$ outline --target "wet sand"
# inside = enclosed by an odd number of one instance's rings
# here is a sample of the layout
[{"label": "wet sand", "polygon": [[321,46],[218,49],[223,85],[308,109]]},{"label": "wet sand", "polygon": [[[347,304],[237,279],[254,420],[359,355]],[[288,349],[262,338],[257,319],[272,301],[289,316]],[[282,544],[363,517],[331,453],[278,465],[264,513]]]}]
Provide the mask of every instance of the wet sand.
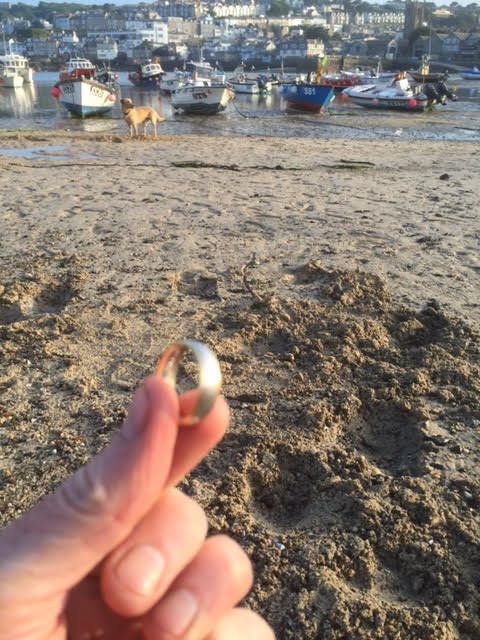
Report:
[{"label": "wet sand", "polygon": [[44,132],[2,135],[0,147],[20,152],[33,147],[61,147],[29,158],[0,156],[2,211],[2,250],[0,260],[0,445],[0,513],[3,524],[16,517],[105,445],[120,422],[136,384],[153,370],[166,344],[191,336],[209,343],[219,355],[234,421],[226,439],[183,484],[206,508],[213,530],[232,534],[252,556],[258,578],[246,602],[266,616],[281,639],[412,638],[423,640],[471,639],[480,635],[478,584],[480,579],[479,518],[480,397],[478,321],[480,317],[479,200],[480,151],[474,143],[388,140],[325,140],[161,135],[158,141],[129,140],[125,135]]}]

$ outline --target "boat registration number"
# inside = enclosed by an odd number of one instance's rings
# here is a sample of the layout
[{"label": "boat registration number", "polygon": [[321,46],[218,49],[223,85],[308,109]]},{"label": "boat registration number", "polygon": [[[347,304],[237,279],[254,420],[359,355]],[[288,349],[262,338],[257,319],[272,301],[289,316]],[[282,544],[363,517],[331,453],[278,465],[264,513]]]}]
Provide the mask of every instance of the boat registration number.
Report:
[{"label": "boat registration number", "polygon": [[65,94],[73,94],[74,92],[74,87],[72,83],[68,83],[66,84],[62,84],[62,92]]},{"label": "boat registration number", "polygon": [[202,100],[207,99],[207,93],[203,90],[199,91],[194,91],[193,94],[192,93],[194,99],[197,99]]},{"label": "boat registration number", "polygon": [[404,101],[390,100],[383,100],[382,98],[382,104],[385,104],[386,106],[395,107],[403,107],[405,106],[405,102]]},{"label": "boat registration number", "polygon": [[311,87],[304,87],[303,91],[304,93],[304,95],[315,95],[315,88]]},{"label": "boat registration number", "polygon": [[101,98],[104,96],[104,90],[98,87],[91,85],[90,88],[90,95],[95,96]]}]

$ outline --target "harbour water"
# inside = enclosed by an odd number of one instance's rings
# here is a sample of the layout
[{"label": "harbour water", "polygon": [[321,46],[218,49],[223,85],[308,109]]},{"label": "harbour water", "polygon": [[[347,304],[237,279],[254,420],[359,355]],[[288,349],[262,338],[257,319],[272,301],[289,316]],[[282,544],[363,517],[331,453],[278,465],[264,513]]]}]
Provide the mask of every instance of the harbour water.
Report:
[{"label": "harbour water", "polygon": [[[238,95],[227,111],[217,116],[190,116],[175,112],[168,97],[160,95],[158,91],[143,91],[129,84],[126,72],[119,72],[119,97],[130,97],[136,105],[152,105],[166,120],[161,126],[161,132],[167,134],[192,134],[256,136],[333,138],[337,137],[360,138],[379,138],[427,139],[476,141],[480,139],[480,83],[465,81],[455,75],[449,78],[448,85],[456,88],[458,100],[436,108],[428,113],[389,112],[367,109],[336,99],[323,116],[286,112],[285,106],[277,87],[267,96],[246,96]],[[0,128],[4,130],[33,130],[56,129],[125,134],[126,130],[118,101],[107,116],[82,120],[73,117],[51,96],[51,90],[58,78],[57,72],[37,72],[34,77],[34,85],[16,89],[0,88]]]}]

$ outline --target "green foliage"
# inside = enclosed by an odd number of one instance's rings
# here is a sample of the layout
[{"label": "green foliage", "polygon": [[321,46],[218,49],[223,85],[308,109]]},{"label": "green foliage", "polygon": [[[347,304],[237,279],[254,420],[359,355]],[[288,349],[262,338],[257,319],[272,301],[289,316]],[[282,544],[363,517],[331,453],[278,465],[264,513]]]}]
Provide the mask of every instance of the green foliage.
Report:
[{"label": "green foliage", "polygon": [[328,30],[321,26],[312,26],[304,28],[304,34],[306,39],[317,39],[321,40],[325,42],[329,40],[329,34]]},{"label": "green foliage", "polygon": [[28,20],[33,20],[36,16],[35,9],[37,8],[21,3],[13,5],[10,10],[9,14],[14,17],[21,18]]},{"label": "green foliage", "polygon": [[290,8],[286,0],[272,0],[270,7],[267,13],[273,17],[279,17],[286,16],[290,12]]},{"label": "green foliage", "polygon": [[42,28],[32,28],[31,31],[31,37],[35,39],[43,40],[47,40],[50,36],[50,32],[49,31]]},{"label": "green foliage", "polygon": [[32,37],[32,31],[29,27],[29,29],[22,29],[18,28],[14,30],[14,35],[17,40],[22,41]]}]

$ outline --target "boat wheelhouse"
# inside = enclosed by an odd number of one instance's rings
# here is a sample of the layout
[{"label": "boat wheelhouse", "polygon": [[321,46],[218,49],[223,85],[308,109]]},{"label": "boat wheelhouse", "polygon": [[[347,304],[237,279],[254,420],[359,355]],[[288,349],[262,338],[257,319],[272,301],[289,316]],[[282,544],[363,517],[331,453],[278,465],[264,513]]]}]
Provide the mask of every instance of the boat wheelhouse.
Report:
[{"label": "boat wheelhouse", "polygon": [[60,81],[66,81],[83,77],[87,79],[95,77],[96,71],[95,66],[86,58],[75,57],[69,59],[65,66],[65,68],[60,71],[59,77]]},{"label": "boat wheelhouse", "polygon": [[12,87],[17,88],[23,86],[24,83],[33,83],[33,71],[30,67],[28,59],[23,56],[15,54],[7,54],[0,57],[0,77],[1,85],[7,87]]},{"label": "boat wheelhouse", "polygon": [[128,75],[128,78],[134,86],[145,88],[155,89],[159,88],[161,79],[164,74],[164,71],[156,57],[155,60],[147,60],[138,66],[136,71]]}]

